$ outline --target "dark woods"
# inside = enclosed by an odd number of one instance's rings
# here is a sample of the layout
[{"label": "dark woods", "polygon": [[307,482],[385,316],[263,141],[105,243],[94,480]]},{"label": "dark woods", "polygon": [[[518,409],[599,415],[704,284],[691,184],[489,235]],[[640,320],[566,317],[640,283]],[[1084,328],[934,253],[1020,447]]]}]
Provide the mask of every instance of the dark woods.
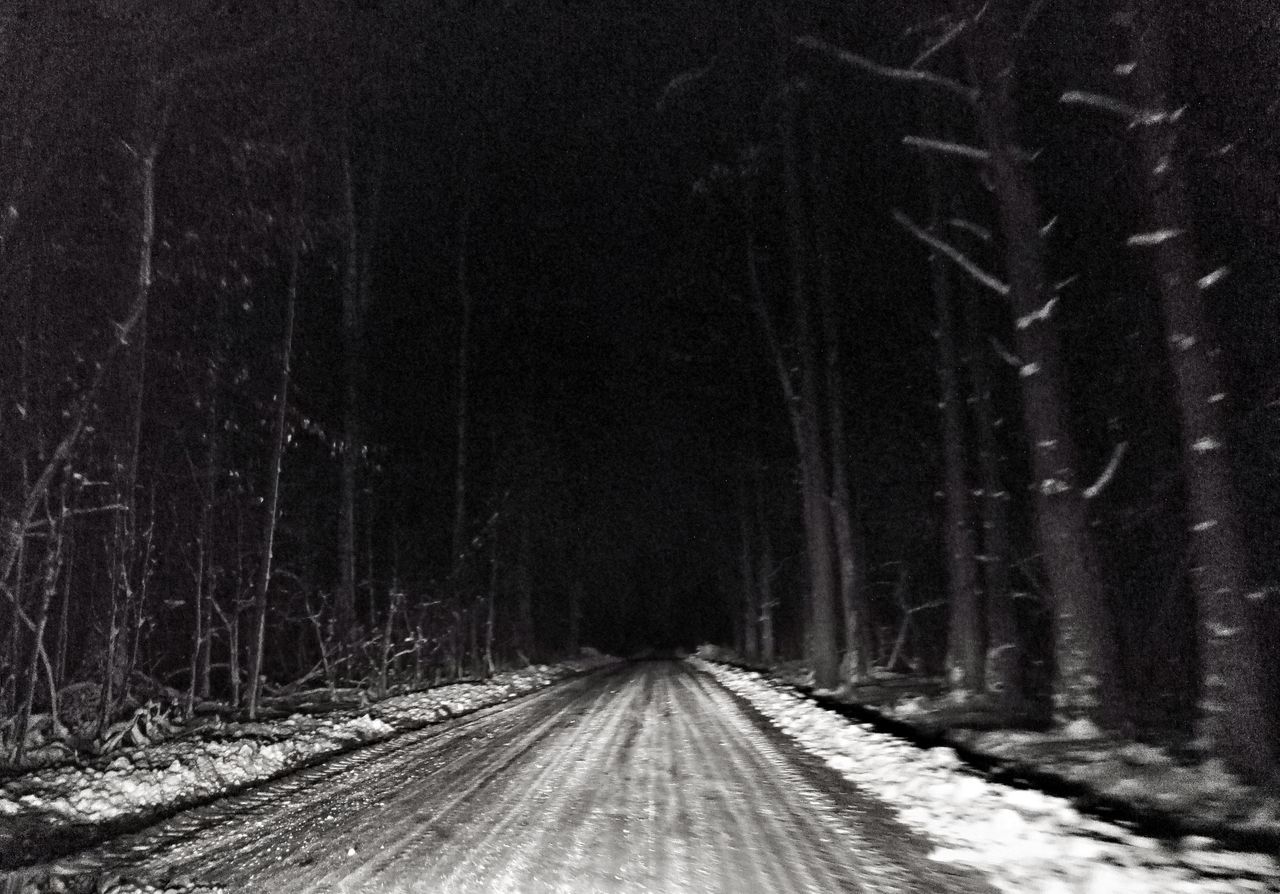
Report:
[{"label": "dark woods", "polygon": [[[1094,4],[1083,22],[1043,3],[920,4],[910,26],[897,6],[876,21],[839,21],[817,8],[743,12],[734,38],[713,64],[672,79],[662,105],[704,112],[709,102],[754,103],[733,125],[739,150],[710,164],[697,184],[711,219],[740,235],[722,251],[721,285],[752,319],[790,427],[805,565],[803,605],[790,649],[802,649],[819,687],[871,681],[875,670],[932,670],[969,714],[1024,723],[1045,710],[1078,728],[1180,738],[1256,778],[1275,772],[1277,620],[1274,592],[1274,478],[1266,471],[1275,432],[1274,257],[1275,211],[1238,198],[1262,170],[1274,170],[1274,145],[1244,122],[1273,114],[1260,97],[1235,93],[1209,47],[1230,39],[1175,4]],[[738,648],[772,661],[777,621],[771,575],[754,558],[775,545],[742,498]],[[934,525],[922,531],[896,515],[905,490]],[[743,453],[742,488],[759,488],[759,451]],[[904,421],[903,400],[937,407],[930,432],[921,413]]]},{"label": "dark woods", "polygon": [[1257,777],[1274,768],[1277,708],[1277,341],[1274,87],[1280,48],[1250,29],[1260,12],[1239,0],[1203,17],[1190,4],[1102,1],[1073,12],[1040,2],[886,4],[845,14],[807,3],[581,9],[552,2],[443,7],[419,3],[12,2],[0,17],[6,76],[0,89],[0,516],[0,739],[8,762],[53,740],[84,747],[149,698],[180,710],[269,710],[270,697],[318,686],[373,694],[599,645],[619,649],[719,638],[766,662],[803,656],[821,687],[883,679],[886,671],[936,676],[963,702],[1009,722],[1079,721],[1136,735],[1175,735]]}]

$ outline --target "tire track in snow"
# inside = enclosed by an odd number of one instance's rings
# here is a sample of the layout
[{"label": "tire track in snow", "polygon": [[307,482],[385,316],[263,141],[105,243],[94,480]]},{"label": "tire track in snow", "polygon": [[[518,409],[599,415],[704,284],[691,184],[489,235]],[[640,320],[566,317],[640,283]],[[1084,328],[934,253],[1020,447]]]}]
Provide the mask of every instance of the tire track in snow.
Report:
[{"label": "tire track in snow", "polygon": [[[506,787],[514,796],[490,805],[487,812],[492,818],[488,829],[465,860],[452,875],[442,879],[440,890],[460,890],[466,878],[495,878],[493,890],[520,890],[522,870],[528,858],[544,854],[548,836],[563,839],[575,817],[564,815],[565,794],[560,799],[561,810],[544,817],[534,804],[536,795],[547,801],[558,788],[562,794],[587,789],[581,777],[583,767],[592,754],[611,746],[606,724],[624,715],[628,704],[615,705],[613,693],[603,690],[579,720],[573,723],[575,729],[542,769],[530,780],[528,770]],[[531,841],[511,840],[516,824],[532,816],[539,816],[539,829]],[[601,709],[605,701],[610,701],[607,712]],[[629,699],[635,694],[628,688]]]},{"label": "tire track in snow", "polygon": [[[826,857],[802,846],[823,840],[823,835],[815,835],[805,822],[806,814],[790,810],[785,814],[790,823],[771,809],[758,817],[754,828],[749,829],[745,850],[748,858],[777,879],[776,890],[816,892],[831,890],[864,890],[860,883],[850,879],[842,866],[833,873],[826,871]],[[713,697],[722,694],[718,686],[713,690],[706,688],[702,679],[690,677],[685,679],[691,704],[685,715],[699,714],[703,726],[711,728],[715,735],[701,734],[706,740],[714,739],[727,758],[714,765],[725,767],[719,787],[723,790],[744,779],[754,780],[758,787],[754,797],[760,804],[791,806],[798,796],[808,795],[808,788],[789,778],[785,789],[777,784],[779,769],[760,759],[761,737],[749,723],[733,724],[726,721],[739,713],[736,708],[725,715],[725,704]],[[774,854],[761,845],[776,841]]]},{"label": "tire track in snow", "polygon": [[[720,821],[723,825],[718,828],[712,823],[707,833],[715,837],[717,852],[721,864],[729,868],[724,882],[730,891],[773,891],[788,890],[772,861],[759,859],[752,837],[752,831],[727,801],[742,792],[742,777],[724,779],[725,774],[721,773],[719,791],[707,794],[714,797]],[[711,751],[707,736],[700,734],[692,716],[685,712],[680,712],[682,731],[694,744],[698,764],[715,767],[716,757]],[[723,738],[719,744],[720,749],[726,746]]]}]

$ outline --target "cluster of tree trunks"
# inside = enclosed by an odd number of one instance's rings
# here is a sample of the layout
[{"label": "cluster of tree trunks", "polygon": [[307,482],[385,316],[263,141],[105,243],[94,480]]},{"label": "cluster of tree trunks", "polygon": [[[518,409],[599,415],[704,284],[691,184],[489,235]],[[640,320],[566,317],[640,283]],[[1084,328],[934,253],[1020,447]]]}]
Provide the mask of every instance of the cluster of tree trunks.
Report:
[{"label": "cluster of tree trunks", "polygon": [[[1084,477],[1067,400],[1067,364],[1059,331],[1059,291],[1050,281],[1044,235],[1048,231],[1029,152],[1019,143],[1018,77],[1022,36],[1032,24],[1036,5],[1010,0],[980,4],[959,0],[943,38],[921,57],[929,67],[893,68],[806,36],[798,43],[867,72],[926,90],[924,123],[942,131],[906,141],[926,154],[932,199],[931,224],[923,228],[898,211],[897,222],[929,248],[937,330],[943,459],[944,539],[949,586],[948,682],[956,693],[985,694],[1010,706],[1022,696],[1019,633],[1011,602],[1007,497],[992,418],[992,380],[980,301],[997,301],[1006,306],[1015,343],[1003,352],[1017,367],[1039,558],[1046,578],[1053,637],[1055,716],[1064,721],[1086,719],[1115,730],[1127,714],[1116,633],[1088,503],[1110,482],[1126,445],[1118,444],[1112,460],[1092,484]],[[1266,776],[1275,758],[1260,664],[1258,590],[1251,587],[1221,412],[1225,396],[1202,295],[1218,275],[1199,275],[1178,140],[1181,116],[1164,95],[1167,62],[1160,3],[1137,0],[1117,10],[1114,20],[1128,36],[1129,58],[1116,66],[1127,78],[1129,95],[1119,98],[1069,92],[1062,99],[1119,114],[1128,125],[1146,188],[1147,218],[1128,245],[1149,255],[1161,305],[1181,431],[1198,625],[1201,692],[1199,742],[1249,776]],[[948,207],[973,195],[940,167],[976,165],[992,195],[1005,278],[992,275],[942,232]],[[966,369],[972,392],[972,424],[966,424],[960,376]],[[936,72],[947,58],[964,78]],[[810,444],[812,431],[797,431],[797,444]],[[975,147],[960,141],[967,132],[978,139]],[[787,398],[805,406],[804,390]],[[970,464],[969,441],[976,443],[976,462]],[[953,269],[968,275],[957,283]]]},{"label": "cluster of tree trunks", "polygon": [[[31,8],[0,26],[0,46],[21,49],[1,101],[17,115],[3,124],[5,215],[0,215],[0,269],[5,307],[21,324],[15,365],[3,368],[24,425],[2,432],[19,479],[3,493],[0,563],[4,649],[0,695],[2,759],[20,762],[37,710],[93,736],[139,693],[175,696],[188,713],[212,697],[257,716],[267,693],[316,680],[386,691],[397,681],[422,682],[433,672],[491,674],[501,660],[532,660],[540,652],[534,626],[535,499],[520,456],[494,458],[495,491],[487,522],[477,525],[466,500],[468,440],[467,359],[471,299],[466,274],[468,192],[459,229],[457,284],[465,322],[459,344],[456,521],[448,572],[409,586],[400,578],[398,532],[373,514],[373,463],[361,424],[368,316],[386,151],[364,107],[382,60],[362,57],[354,35],[365,27],[357,4],[338,4],[284,25],[265,21],[256,41],[222,31],[192,9],[102,7],[84,23],[60,8]],[[37,148],[59,138],[59,114],[88,114],[74,91],[99,80],[92,53],[77,61],[87,34],[99,25],[110,29],[122,60],[112,113],[89,117],[120,155],[76,175],[101,184],[103,213],[121,233],[113,256],[91,257],[71,224],[29,215],[67,161]],[[306,311],[328,268],[338,273],[336,342],[342,347],[337,425],[308,418],[293,401],[297,333],[318,328]],[[305,544],[289,492],[292,448],[307,438],[335,461],[318,463],[336,524],[307,520],[337,546],[332,580],[312,557],[281,554],[282,539],[295,554]],[[37,262],[56,272],[67,241],[84,254],[63,267],[130,272],[99,277],[125,298],[86,303],[86,331],[67,330],[30,274]],[[182,349],[155,343],[176,330],[189,333],[197,368],[180,370],[195,409],[193,431],[169,431],[173,385],[155,371],[158,357],[171,368],[186,362]],[[238,69],[262,63],[286,38],[299,66],[317,80],[294,77],[262,86],[275,104],[260,105]],[[190,202],[171,188],[191,163],[232,175],[184,234]],[[185,475],[159,464],[155,434],[185,455]],[[156,323],[156,290],[164,288],[162,314],[183,289],[182,321]],[[246,317],[256,301],[269,307],[267,328]],[[185,563],[188,579],[174,593],[173,567]],[[532,437],[512,439],[531,456],[541,447]],[[255,404],[251,366],[267,391]],[[192,49],[191,40],[208,36],[212,50]],[[585,580],[576,581],[572,603],[580,606]],[[166,565],[162,601],[153,580]],[[244,103],[229,114],[218,102]]]}]

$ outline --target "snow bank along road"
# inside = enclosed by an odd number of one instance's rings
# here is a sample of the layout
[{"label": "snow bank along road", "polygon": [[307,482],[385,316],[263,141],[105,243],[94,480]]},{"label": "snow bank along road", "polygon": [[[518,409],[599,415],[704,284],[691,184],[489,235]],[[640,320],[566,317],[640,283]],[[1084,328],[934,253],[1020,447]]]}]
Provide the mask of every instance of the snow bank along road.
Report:
[{"label": "snow bank along road", "polygon": [[990,889],[963,870],[928,860],[929,845],[889,817],[887,811],[792,746],[709,676],[679,662],[644,662],[571,680],[513,703],[377,744],[233,798],[176,816],[144,832],[121,838],[59,862],[57,872],[107,871],[142,880],[192,880],[237,890],[287,892],[842,892],[976,892]]}]

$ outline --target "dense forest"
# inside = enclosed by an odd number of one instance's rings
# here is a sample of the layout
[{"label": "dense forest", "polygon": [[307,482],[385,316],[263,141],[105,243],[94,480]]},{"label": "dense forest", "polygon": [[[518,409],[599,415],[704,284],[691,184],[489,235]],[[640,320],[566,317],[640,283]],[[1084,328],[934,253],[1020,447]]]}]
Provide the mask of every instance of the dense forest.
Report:
[{"label": "dense forest", "polygon": [[372,695],[594,647],[620,652],[720,640],[755,662],[801,659],[828,690],[892,672],[941,677],[957,699],[1012,722],[1084,721],[1133,736],[1173,736],[1257,779],[1275,773],[1280,705],[1280,127],[1280,30],[1263,0],[1158,3],[1154,0],[821,3],[342,0],[7,0],[0,9],[0,464],[0,737],[6,762],[21,762],[37,721],[82,748],[147,698],[256,713],[263,695],[311,686],[362,687]]}]

